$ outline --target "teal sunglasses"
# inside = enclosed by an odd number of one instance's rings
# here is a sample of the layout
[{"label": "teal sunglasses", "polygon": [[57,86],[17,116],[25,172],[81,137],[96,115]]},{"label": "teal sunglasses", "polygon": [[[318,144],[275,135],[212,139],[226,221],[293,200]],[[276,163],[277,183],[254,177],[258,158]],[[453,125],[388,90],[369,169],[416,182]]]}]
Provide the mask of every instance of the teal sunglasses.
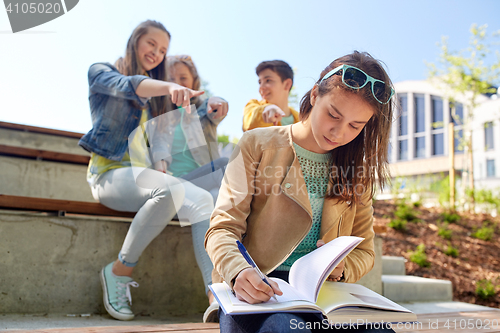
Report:
[{"label": "teal sunglasses", "polygon": [[383,104],[387,104],[395,93],[393,88],[389,85],[382,81],[374,78],[370,76],[358,68],[351,66],[343,64],[335,68],[329,72],[321,79],[320,83],[327,79],[333,75],[340,75],[340,71],[342,74],[342,82],[347,86],[353,89],[362,89],[369,81],[371,84],[371,90],[374,97],[379,103]]}]

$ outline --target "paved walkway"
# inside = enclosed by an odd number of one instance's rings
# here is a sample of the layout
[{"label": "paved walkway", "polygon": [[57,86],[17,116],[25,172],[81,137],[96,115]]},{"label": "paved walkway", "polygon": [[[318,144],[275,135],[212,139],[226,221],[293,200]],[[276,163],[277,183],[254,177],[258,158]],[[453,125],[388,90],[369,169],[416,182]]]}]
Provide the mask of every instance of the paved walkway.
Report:
[{"label": "paved walkway", "polygon": [[[33,315],[5,314],[0,316],[0,332],[17,333],[23,332],[38,333],[78,333],[82,332],[105,333],[138,333],[147,332],[192,333],[214,333],[219,332],[219,324],[201,324],[201,315],[185,317],[172,317],[164,319],[138,316],[134,320],[129,322],[117,321],[106,315],[77,315]],[[395,326],[393,327],[397,333],[424,333],[453,332],[468,333],[477,332],[500,333],[500,310],[472,304],[457,302],[442,302],[440,303],[407,303],[402,305],[416,313],[418,317],[419,323]]]}]

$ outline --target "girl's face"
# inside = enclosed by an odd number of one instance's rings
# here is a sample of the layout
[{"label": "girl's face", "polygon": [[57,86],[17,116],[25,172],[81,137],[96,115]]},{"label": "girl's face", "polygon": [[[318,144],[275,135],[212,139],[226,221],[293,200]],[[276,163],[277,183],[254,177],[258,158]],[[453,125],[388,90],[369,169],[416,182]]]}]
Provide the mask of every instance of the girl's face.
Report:
[{"label": "girl's face", "polygon": [[189,69],[185,64],[181,63],[176,63],[174,66],[170,67],[169,76],[170,74],[170,80],[175,83],[184,87],[191,89],[193,89],[194,78],[193,77]]},{"label": "girl's face", "polygon": [[169,38],[166,32],[154,27],[149,27],[148,32],[140,37],[137,43],[137,54],[138,60],[142,67],[145,71],[149,71],[157,67],[165,58],[168,49],[169,43]]},{"label": "girl's face", "polygon": [[313,105],[308,121],[312,132],[311,145],[314,152],[321,153],[326,153],[336,148],[347,144],[357,137],[374,113],[373,107],[360,96],[356,94],[339,89],[338,88],[323,96],[318,96],[318,88],[316,85],[311,92],[311,104]]}]

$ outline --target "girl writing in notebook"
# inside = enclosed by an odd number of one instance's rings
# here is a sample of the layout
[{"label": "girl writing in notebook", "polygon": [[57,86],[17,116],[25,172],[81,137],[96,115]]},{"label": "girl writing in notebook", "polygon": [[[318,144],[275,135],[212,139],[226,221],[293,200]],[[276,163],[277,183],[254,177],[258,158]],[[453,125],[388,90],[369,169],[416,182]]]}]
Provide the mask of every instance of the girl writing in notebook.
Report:
[{"label": "girl writing in notebook", "polygon": [[[324,69],[312,89],[302,98],[300,108],[300,122],[288,126],[257,129],[245,133],[239,142],[239,150],[233,152],[205,240],[205,246],[217,272],[212,277],[228,283],[239,299],[251,303],[267,302],[274,294],[282,295],[276,283],[266,284],[244,259],[237,247],[236,240],[242,241],[262,273],[288,281],[288,273],[294,261],[325,243],[339,236],[350,235],[365,238],[330,275],[329,280],[354,283],[372,269],[374,262],[374,243],[372,199],[376,181],[382,189],[387,178],[387,153],[393,109],[392,98],[394,91],[391,81],[381,64],[367,53],[355,52],[335,60]],[[221,332],[291,332],[290,321],[307,323],[320,322],[323,318],[314,314],[280,313],[227,316],[219,309]],[[373,332],[360,325],[356,332]]]}]

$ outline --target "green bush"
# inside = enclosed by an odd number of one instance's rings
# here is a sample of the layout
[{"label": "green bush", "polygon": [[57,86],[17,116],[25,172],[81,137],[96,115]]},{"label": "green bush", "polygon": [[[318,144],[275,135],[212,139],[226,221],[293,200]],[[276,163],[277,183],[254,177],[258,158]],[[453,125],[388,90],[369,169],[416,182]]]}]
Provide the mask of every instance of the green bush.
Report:
[{"label": "green bush", "polygon": [[459,252],[457,248],[455,248],[449,243],[445,251],[443,252],[447,255],[455,258],[459,256]]},{"label": "green bush", "polygon": [[392,219],[391,222],[388,223],[387,226],[399,231],[407,230],[406,229],[406,227],[407,221],[396,218],[397,219]]},{"label": "green bush", "polygon": [[481,189],[479,190],[475,190],[474,193],[474,198],[476,203],[485,203],[492,204],[494,207],[499,208],[500,206],[500,198],[496,195],[490,190],[485,189]]},{"label": "green bush", "polygon": [[450,199],[450,195],[449,176],[444,177],[444,173],[441,177],[443,177],[442,179],[431,183],[430,190],[438,195],[438,200],[441,206],[445,207],[449,206]]},{"label": "green bush", "polygon": [[471,235],[472,237],[486,241],[490,241],[492,238],[494,234],[494,228],[486,225],[483,225],[483,227],[477,230]]},{"label": "green bush", "polygon": [[411,207],[403,203],[403,204],[398,205],[397,209],[394,214],[398,218],[402,220],[409,221],[413,221],[417,219],[417,217],[415,213]]},{"label": "green bush", "polygon": [[419,244],[421,245],[418,245],[415,251],[411,251],[410,254],[410,261],[415,263],[419,265],[421,267],[430,267],[431,263],[427,260],[427,256],[425,252],[425,245],[423,244]]},{"label": "green bush", "polygon": [[452,236],[452,230],[448,229],[448,225],[447,223],[443,223],[445,224],[439,226],[438,229],[438,236],[442,237],[444,239],[450,240]]},{"label": "green bush", "polygon": [[483,299],[487,299],[492,297],[495,295],[495,291],[496,287],[492,282],[486,279],[481,279],[483,280],[479,280],[476,284],[476,292],[475,290],[476,295]]},{"label": "green bush", "polygon": [[416,208],[418,208],[422,206],[422,202],[420,201],[415,201],[414,203],[413,201],[413,206]]},{"label": "green bush", "polygon": [[454,213],[451,213],[445,212],[441,214],[443,221],[450,223],[455,223],[459,221],[460,220],[460,216],[458,214]]}]

